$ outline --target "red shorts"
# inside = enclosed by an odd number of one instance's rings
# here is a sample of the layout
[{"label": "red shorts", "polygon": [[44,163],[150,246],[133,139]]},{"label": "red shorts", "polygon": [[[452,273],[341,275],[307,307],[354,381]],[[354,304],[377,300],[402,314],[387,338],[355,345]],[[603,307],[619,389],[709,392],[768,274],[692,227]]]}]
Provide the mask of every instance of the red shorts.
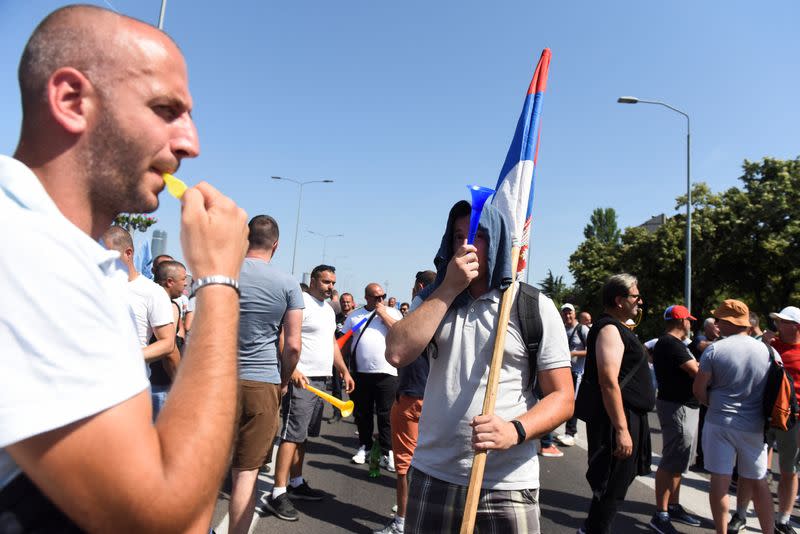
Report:
[{"label": "red shorts", "polygon": [[392,446],[397,474],[405,475],[410,467],[412,457],[417,444],[418,432],[418,425],[422,409],[423,399],[405,395],[401,395],[394,403],[391,411]]}]

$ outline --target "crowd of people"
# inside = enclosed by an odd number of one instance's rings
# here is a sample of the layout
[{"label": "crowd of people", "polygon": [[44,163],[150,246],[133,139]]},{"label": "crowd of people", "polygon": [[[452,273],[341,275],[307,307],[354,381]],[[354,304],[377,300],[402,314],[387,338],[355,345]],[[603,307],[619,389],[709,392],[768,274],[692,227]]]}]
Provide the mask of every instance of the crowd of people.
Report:
[{"label": "crowd of people", "polygon": [[[309,389],[332,386],[334,395],[354,400],[358,443],[351,462],[363,465],[375,450],[381,467],[396,474],[397,511],[381,534],[457,532],[462,524],[474,453],[487,452],[475,523],[476,531],[541,532],[539,456],[559,457],[580,438],[578,418],[585,422],[591,502],[579,534],[610,533],[633,480],[651,472],[650,411],[656,411],[663,437],[650,527],[661,534],[677,533],[673,522],[701,525],[680,503],[681,476],[692,466],[710,472],[709,501],[717,533],[740,531],[752,500],[763,532],[793,532],[789,519],[798,493],[798,428],[767,429],[763,405],[771,359],[781,361],[800,393],[800,309],[790,306],[770,314],[777,330],[764,332],[744,301],[723,299],[692,339],[692,312],[677,303],[664,311],[664,335],[644,345],[631,327],[644,299],[634,275],[611,275],[602,290],[603,311],[596,319],[569,302],[558,306],[545,293],[514,280],[509,223],[493,205],[483,208],[474,244],[467,243],[471,207],[461,200],[448,213],[432,271],[418,271],[411,282],[413,302],[396,303],[377,282],[366,285],[360,307],[352,293],[336,293],[336,268],[324,263],[313,268],[306,288],[272,263],[280,242],[279,223],[267,214],[251,217],[205,182],[188,189],[182,197],[181,239],[185,264],[165,254],[154,259],[150,273],[137,271],[131,234],[111,223],[119,212],[153,212],[163,185],[161,174],[176,171],[182,159],[200,154],[184,60],[176,44],[164,33],[142,22],[94,6],[72,6],[52,12],[35,30],[23,52],[19,72],[24,120],[15,157],[0,156],[0,220],[25,231],[4,233],[0,241],[0,277],[6,282],[0,306],[0,532],[207,532],[224,476],[230,471],[229,533],[247,533],[254,517],[258,472],[274,458],[274,484],[263,506],[284,521],[301,519],[292,501],[324,498],[302,475],[308,441],[322,432],[323,401]],[[482,413],[503,295],[512,298],[493,413]],[[768,480],[772,445],[779,457],[778,511],[775,515]],[[736,475],[737,509],[729,518],[728,490]]]}]

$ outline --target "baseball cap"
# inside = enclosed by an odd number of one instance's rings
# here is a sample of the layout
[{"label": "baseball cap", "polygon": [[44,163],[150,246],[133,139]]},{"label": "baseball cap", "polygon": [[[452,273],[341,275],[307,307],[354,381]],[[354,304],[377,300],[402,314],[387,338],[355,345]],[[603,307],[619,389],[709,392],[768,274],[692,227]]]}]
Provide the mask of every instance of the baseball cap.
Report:
[{"label": "baseball cap", "polygon": [[725,320],[735,325],[745,327],[750,327],[749,316],[749,309],[747,305],[739,300],[731,299],[725,299],[714,311],[713,309],[712,314],[715,318]]},{"label": "baseball cap", "polygon": [[696,320],[696,318],[690,315],[689,310],[685,306],[679,305],[674,305],[667,307],[664,313],[664,320],[687,319]]},{"label": "baseball cap", "polygon": [[779,319],[800,324],[800,308],[792,306],[787,306],[778,313],[773,312],[768,315],[774,319]]},{"label": "baseball cap", "polygon": [[568,309],[574,312],[575,310],[574,306],[573,305],[569,303],[566,303],[561,306],[561,311]]}]

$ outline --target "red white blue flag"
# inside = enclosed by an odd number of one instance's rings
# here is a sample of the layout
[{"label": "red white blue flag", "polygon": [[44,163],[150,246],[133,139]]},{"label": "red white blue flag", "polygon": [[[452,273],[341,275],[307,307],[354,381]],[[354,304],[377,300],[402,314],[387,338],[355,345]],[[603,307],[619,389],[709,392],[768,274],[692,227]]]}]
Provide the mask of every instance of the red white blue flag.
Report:
[{"label": "red white blue flag", "polygon": [[537,161],[540,132],[540,120],[543,97],[546,89],[551,53],[547,47],[543,51],[529,87],[521,114],[506,159],[499,176],[492,204],[506,216],[512,232],[512,245],[521,248],[516,272],[521,273],[527,268],[528,247],[532,214],[535,166]]}]

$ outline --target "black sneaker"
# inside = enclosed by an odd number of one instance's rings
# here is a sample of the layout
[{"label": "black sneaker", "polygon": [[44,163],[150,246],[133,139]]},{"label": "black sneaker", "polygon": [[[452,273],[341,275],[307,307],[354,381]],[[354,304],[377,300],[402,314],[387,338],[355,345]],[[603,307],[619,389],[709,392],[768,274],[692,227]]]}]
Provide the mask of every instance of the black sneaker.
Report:
[{"label": "black sneaker", "polygon": [[785,534],[795,534],[795,531],[792,526],[788,523],[782,523],[776,522],[774,529],[776,533]]},{"label": "black sneaker", "polygon": [[322,500],[325,494],[319,490],[311,489],[306,480],[299,486],[293,488],[290,484],[287,488],[287,493],[292,499],[296,499],[314,501],[318,501]]},{"label": "black sneaker", "polygon": [[291,502],[287,493],[284,493],[276,498],[268,497],[265,501],[265,508],[281,519],[288,521],[295,521],[299,520],[299,514]]},{"label": "black sneaker", "polygon": [[735,511],[729,522],[727,530],[728,534],[735,534],[743,530],[746,526],[746,519],[740,515]]},{"label": "black sneaker", "polygon": [[668,511],[670,518],[670,520],[692,526],[697,527],[701,526],[701,521],[687,512],[680,504],[668,505]]},{"label": "black sneaker", "polygon": [[679,534],[677,530],[673,527],[669,518],[662,518],[657,511],[653,516],[650,521],[649,526],[656,532],[660,534]]}]

